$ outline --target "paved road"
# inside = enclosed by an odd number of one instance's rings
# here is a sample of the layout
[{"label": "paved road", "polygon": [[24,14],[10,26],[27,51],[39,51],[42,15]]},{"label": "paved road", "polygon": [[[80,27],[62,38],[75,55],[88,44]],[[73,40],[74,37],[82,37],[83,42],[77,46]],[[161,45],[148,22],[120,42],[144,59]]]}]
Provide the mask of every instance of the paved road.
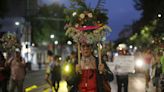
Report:
[{"label": "paved road", "polygon": [[[27,74],[25,82],[25,86],[27,91],[25,92],[49,92],[50,88],[49,86],[44,79],[44,75],[45,71],[43,70],[39,71],[36,71],[30,72]],[[133,74],[129,76],[129,88],[128,86],[129,92],[145,92],[145,79],[143,74]],[[112,92],[117,92],[117,87],[116,80],[115,80],[110,83],[112,88]],[[62,91],[67,88],[60,88],[60,91],[58,92],[68,92],[66,91]],[[150,92],[154,92],[152,85],[150,91]],[[60,85],[63,85],[64,81],[60,83],[62,84]]]}]

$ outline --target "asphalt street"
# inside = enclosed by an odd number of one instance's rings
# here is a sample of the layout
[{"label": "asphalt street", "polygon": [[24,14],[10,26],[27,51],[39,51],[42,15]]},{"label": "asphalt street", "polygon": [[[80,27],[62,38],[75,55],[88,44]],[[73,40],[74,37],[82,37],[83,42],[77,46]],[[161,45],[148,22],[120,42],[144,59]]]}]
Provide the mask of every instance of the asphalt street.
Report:
[{"label": "asphalt street", "polygon": [[[45,71],[46,70],[40,70],[36,71],[31,71],[27,73],[26,78],[24,84],[24,86],[26,90],[26,92],[50,92],[50,87],[46,82],[44,79]],[[128,88],[129,92],[145,92],[145,80],[144,75],[140,73],[141,74],[130,74],[129,77],[129,84]],[[112,92],[117,92],[117,87],[116,78],[109,84],[111,84]],[[150,85],[150,92],[154,92],[154,89],[152,85]],[[68,92],[68,90],[64,91],[61,90],[65,89],[67,89],[62,87],[58,89],[62,91],[59,92]],[[61,82],[61,83],[62,84],[64,81]]]}]

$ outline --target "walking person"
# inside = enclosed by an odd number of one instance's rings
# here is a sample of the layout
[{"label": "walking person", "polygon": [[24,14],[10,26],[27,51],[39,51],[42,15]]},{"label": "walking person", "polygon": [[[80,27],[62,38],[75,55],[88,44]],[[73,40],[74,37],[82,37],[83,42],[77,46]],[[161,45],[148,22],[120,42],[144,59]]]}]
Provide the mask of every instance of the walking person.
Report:
[{"label": "walking person", "polygon": [[160,61],[160,53],[158,53],[155,58],[155,64],[151,67],[153,67],[153,70],[155,70],[154,75],[152,79],[153,79],[153,85],[155,86],[156,92],[159,92],[158,88],[159,90],[159,88],[160,74],[161,76],[162,71],[162,67]]},{"label": "walking person", "polygon": [[6,61],[4,57],[2,52],[0,50],[0,89],[1,87],[0,92],[8,92],[7,88],[8,80],[8,76],[6,76],[6,71],[7,73],[6,69],[5,64]]},{"label": "walking person", "polygon": [[[115,67],[116,72],[117,84],[118,88],[118,92],[122,92],[122,88],[125,88],[123,90],[125,91],[123,92],[128,92],[128,81],[129,83],[128,78],[128,72],[126,71],[124,71],[124,67],[126,66],[122,66],[119,64],[118,63]],[[119,46],[118,51],[119,56],[125,56],[129,53],[127,53],[127,48],[128,47],[125,46],[121,47],[121,50]]]},{"label": "walking person", "polygon": [[20,50],[19,49],[15,49],[17,50],[14,52],[14,57],[11,57],[7,63],[8,66],[10,66],[11,72],[10,84],[9,88],[9,92],[15,92],[16,86],[17,88],[17,92],[24,92],[23,85],[23,84],[25,77],[25,71],[26,73],[25,68],[26,64],[25,61],[21,56]]},{"label": "walking person", "polygon": [[[56,92],[58,92],[59,87],[59,83],[61,79],[61,67],[60,63],[59,56],[55,55],[57,56],[54,56],[51,60],[50,64],[48,65],[46,73],[46,78],[45,76],[46,81],[50,84],[51,87],[54,87],[55,91]],[[50,76],[50,80],[49,78]]]},{"label": "walking person", "polygon": [[146,64],[145,69],[145,74],[146,86],[146,90],[145,88],[146,92],[148,92],[149,88],[150,78],[151,80],[151,73],[150,75],[152,68],[153,54],[152,53],[149,49],[145,51],[147,52],[144,53],[144,56],[145,66]]},{"label": "walking person", "polygon": [[76,75],[75,66],[77,62],[77,59],[76,52],[72,51],[74,52],[71,52],[71,53],[67,60],[66,61],[66,62],[63,66],[66,68],[67,65],[69,68],[69,70],[63,69],[66,71],[63,71],[67,73],[63,74],[64,75],[68,85],[69,89],[70,89],[69,92],[75,92],[76,90],[76,89],[74,85],[76,84],[74,84],[76,80],[74,79]]},{"label": "walking person", "polygon": [[91,44],[87,43],[83,42],[85,43],[81,43],[81,59],[79,63],[77,64],[76,65],[76,69],[77,75],[78,73],[80,77],[77,77],[78,79],[74,86],[76,86],[77,90],[74,92],[111,92],[111,88],[109,91],[105,91],[105,86],[111,87],[110,86],[109,84],[104,86],[104,81],[108,83],[110,79],[110,72],[111,72],[108,67],[104,61],[101,63],[99,63],[98,59],[94,57],[94,56],[92,52],[92,48],[93,48]]}]

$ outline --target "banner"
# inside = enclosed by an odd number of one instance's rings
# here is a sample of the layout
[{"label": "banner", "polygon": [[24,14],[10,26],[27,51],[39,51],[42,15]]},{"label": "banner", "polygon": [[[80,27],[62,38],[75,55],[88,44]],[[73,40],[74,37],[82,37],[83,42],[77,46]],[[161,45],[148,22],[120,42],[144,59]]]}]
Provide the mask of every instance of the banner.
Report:
[{"label": "banner", "polygon": [[121,74],[134,73],[135,71],[135,67],[134,56],[114,56],[114,61],[109,63],[107,63],[108,67],[115,72],[119,74]]}]

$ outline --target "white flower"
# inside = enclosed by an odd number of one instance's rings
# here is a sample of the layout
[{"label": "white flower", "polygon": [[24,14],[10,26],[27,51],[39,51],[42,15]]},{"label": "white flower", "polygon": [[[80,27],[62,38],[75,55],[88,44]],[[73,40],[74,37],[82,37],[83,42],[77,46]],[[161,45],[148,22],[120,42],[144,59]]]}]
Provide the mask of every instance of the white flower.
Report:
[{"label": "white flower", "polygon": [[84,19],[85,18],[85,14],[81,13],[80,16],[81,19]]},{"label": "white flower", "polygon": [[93,17],[92,13],[88,13],[88,17],[91,18]]},{"label": "white flower", "polygon": [[75,24],[76,29],[78,26],[79,28],[79,24]]},{"label": "white flower", "polygon": [[72,16],[76,16],[77,14],[78,13],[74,12],[73,11]]}]

